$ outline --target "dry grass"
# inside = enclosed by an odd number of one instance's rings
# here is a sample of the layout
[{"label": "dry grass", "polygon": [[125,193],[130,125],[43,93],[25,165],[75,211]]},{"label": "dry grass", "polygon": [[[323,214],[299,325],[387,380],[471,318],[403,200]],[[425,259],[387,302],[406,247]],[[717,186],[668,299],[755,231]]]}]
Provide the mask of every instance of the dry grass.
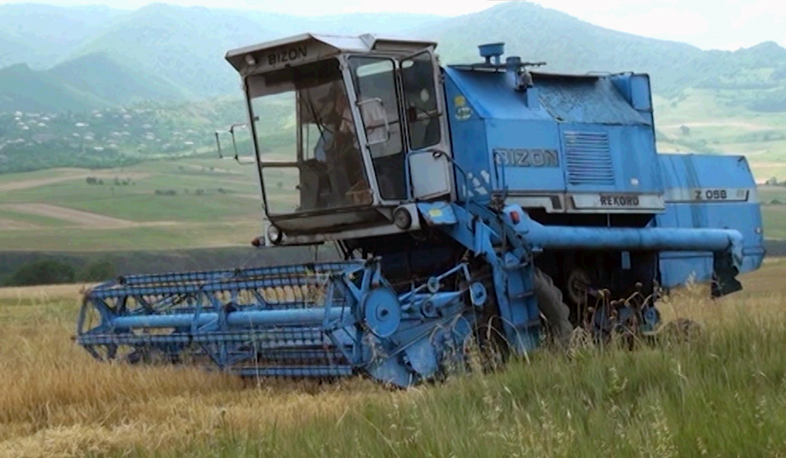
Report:
[{"label": "dry grass", "polygon": [[367,400],[376,393],[384,393],[375,384],[359,380],[342,384],[323,386],[313,383],[261,385],[220,374],[185,368],[159,367],[130,367],[118,364],[99,364],[72,341],[80,287],[70,285],[33,288],[10,288],[0,290],[0,388],[0,456],[50,457],[57,456],[78,457],[90,452],[122,451],[139,446],[154,449],[183,447],[190,443],[227,429],[248,431],[263,430],[274,425],[280,427],[295,426],[311,417],[337,413]]},{"label": "dry grass", "polygon": [[[410,456],[415,455],[497,456],[530,455],[542,449],[541,456],[600,455],[612,452],[575,453],[575,446],[613,438],[618,425],[631,428],[621,448],[608,448],[624,455],[628,443],[648,448],[653,456],[678,455],[698,447],[723,447],[724,440],[714,442],[697,431],[689,447],[673,438],[683,433],[674,430],[679,414],[670,403],[669,383],[681,384],[671,360],[702,364],[687,352],[661,357],[649,350],[633,363],[632,355],[599,355],[596,363],[541,356],[500,376],[454,379],[436,388],[420,388],[405,392],[389,392],[364,379],[329,385],[309,383],[263,385],[192,369],[124,366],[98,363],[72,342],[80,285],[0,289],[0,457],[68,457],[147,454],[213,456],[220,453],[231,456],[297,454]],[[747,291],[715,302],[698,296],[696,289],[678,292],[661,307],[667,320],[681,315],[695,318],[713,329],[733,329],[742,313],[783,330],[786,262],[777,259],[743,281]],[[583,398],[550,397],[541,391],[546,387],[572,383],[591,391],[602,388],[597,408],[619,407],[620,412],[593,412],[584,405]],[[641,413],[626,403],[627,382],[647,384],[662,369],[664,399],[646,390],[640,392]],[[786,390],[765,399],[766,390],[742,395],[746,403],[715,406],[737,415],[761,394],[767,413],[786,407]],[[696,387],[714,386],[711,377],[698,374]],[[599,436],[580,425],[598,421]],[[774,437],[773,450],[782,452],[786,445]],[[617,425],[611,420],[622,414],[631,416]],[[748,358],[751,352],[742,347],[734,351]],[[731,370],[745,362],[726,361]],[[763,374],[771,364],[768,358],[761,366]],[[764,348],[768,341],[751,340]],[[720,391],[716,399],[725,399],[727,393]]]}]

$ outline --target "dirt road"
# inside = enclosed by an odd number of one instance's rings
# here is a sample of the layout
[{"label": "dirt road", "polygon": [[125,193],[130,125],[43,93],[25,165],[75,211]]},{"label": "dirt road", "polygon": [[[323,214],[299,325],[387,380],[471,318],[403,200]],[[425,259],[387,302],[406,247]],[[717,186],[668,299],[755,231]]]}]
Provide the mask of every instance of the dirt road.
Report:
[{"label": "dirt road", "polygon": [[0,230],[14,230],[35,229],[39,227],[36,225],[11,219],[4,218],[0,218]]},{"label": "dirt road", "polygon": [[6,183],[0,183],[0,192],[4,192],[38,187],[68,181],[84,179],[91,176],[107,180],[111,180],[117,177],[122,179],[126,179],[130,178],[136,180],[147,178],[151,175],[147,173],[126,173],[120,174],[116,173],[96,172],[87,173],[85,172],[68,171],[58,176],[15,181]]}]

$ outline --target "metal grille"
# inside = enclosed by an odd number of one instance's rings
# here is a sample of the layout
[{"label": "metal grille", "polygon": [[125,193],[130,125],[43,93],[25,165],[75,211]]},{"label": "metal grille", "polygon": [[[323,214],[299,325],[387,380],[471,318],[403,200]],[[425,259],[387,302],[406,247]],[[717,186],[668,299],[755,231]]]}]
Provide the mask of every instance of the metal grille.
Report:
[{"label": "metal grille", "polygon": [[[431,377],[455,355],[461,359],[460,347],[471,334],[475,309],[465,300],[468,289],[454,290],[442,285],[469,284],[472,276],[466,264],[461,264],[408,291],[397,292],[381,275],[381,265],[378,259],[212,271],[127,276],[96,286],[85,294],[77,329],[77,341],[97,359],[126,361],[130,363],[184,363],[219,369],[244,376],[334,378],[364,372],[381,381],[407,387],[421,377]],[[479,282],[469,291],[473,301],[484,302],[485,291]]]},{"label": "metal grille", "polygon": [[564,141],[569,185],[615,185],[613,167],[609,145],[608,134],[604,132],[564,132]]},{"label": "metal grille", "polygon": [[349,289],[367,271],[361,261],[244,269],[129,276],[97,286],[87,293],[79,324],[78,342],[99,359],[124,359],[132,363],[154,359],[172,361],[211,362],[219,367],[242,375],[299,377],[306,376],[330,377],[351,375],[352,371],[351,357],[357,336],[352,325],[355,321],[351,308],[356,302]]}]

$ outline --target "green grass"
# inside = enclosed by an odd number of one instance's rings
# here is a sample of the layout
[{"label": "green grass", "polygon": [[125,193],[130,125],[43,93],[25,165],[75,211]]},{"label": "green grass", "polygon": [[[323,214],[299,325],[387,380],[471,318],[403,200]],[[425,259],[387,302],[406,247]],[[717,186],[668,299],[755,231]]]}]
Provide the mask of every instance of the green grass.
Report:
[{"label": "green grass", "polygon": [[764,203],[768,202],[773,199],[778,199],[786,202],[786,186],[759,186],[757,191],[761,202]]},{"label": "green grass", "polygon": [[781,348],[786,344],[786,330],[782,324],[773,326],[747,319],[731,329],[713,332],[705,341],[667,349],[651,349],[634,352],[589,349],[578,351],[571,358],[547,353],[533,355],[529,362],[513,363],[505,373],[494,376],[473,376],[402,396],[391,395],[342,412],[309,419],[293,426],[254,431],[239,431],[219,426],[216,433],[187,447],[162,453],[144,451],[140,456],[246,456],[505,457],[758,456],[784,456],[786,445],[782,432],[786,429],[786,381]]},{"label": "green grass", "polygon": [[[768,132],[774,135],[786,135],[786,126],[783,121],[783,113],[755,113],[724,102],[730,96],[722,91],[715,91],[703,89],[688,89],[682,98],[669,100],[655,96],[653,102],[656,115],[656,128],[669,138],[658,141],[659,150],[665,152],[685,152],[700,153],[715,151],[722,153],[746,155],[756,178],[764,180],[774,176],[781,180],[786,179],[786,139],[778,139],[770,141],[762,141],[755,136]],[[684,125],[690,129],[689,135],[684,135],[679,128]]]},{"label": "green grass", "polygon": [[786,239],[786,205],[770,205],[771,200],[778,200],[786,204],[786,187],[774,186],[760,186],[758,190],[759,199],[762,204],[762,215],[765,237],[772,239]]},{"label": "green grass", "polygon": [[661,307],[667,320],[677,315],[690,316],[704,323],[702,334],[686,343],[668,340],[631,351],[612,346],[599,347],[579,344],[564,354],[546,348],[514,361],[496,373],[454,372],[446,381],[402,391],[390,391],[370,382],[354,379],[331,384],[266,382],[242,384],[236,379],[197,371],[112,365],[93,361],[78,346],[54,344],[68,337],[76,311],[76,287],[61,286],[0,293],[0,322],[14,332],[0,336],[1,380],[17,380],[0,397],[0,450],[12,456],[115,457],[268,457],[291,456],[348,457],[611,457],[786,456],[786,367],[782,362],[786,336],[782,288],[770,280],[783,275],[785,262],[770,262],[760,271],[742,280],[749,292],[710,302],[695,291],[679,293]]},{"label": "green grass", "polygon": [[[726,91],[690,88],[683,91],[684,95],[678,98],[666,99],[657,95],[653,97],[653,104],[656,117],[656,124],[660,126],[679,124],[711,121],[716,122],[753,124],[765,126],[769,128],[783,128],[783,115],[779,113],[770,113],[752,112],[733,103],[727,103],[734,94]],[[745,132],[749,130],[736,130],[732,133]]]},{"label": "green grass", "polygon": [[199,196],[192,193],[185,194],[181,191],[175,196],[157,196],[152,193],[132,193],[103,196],[92,200],[55,200],[54,202],[73,208],[138,222],[167,221],[192,222],[201,222],[240,219],[246,219],[259,214],[259,203],[253,200],[212,193]]},{"label": "green grass", "polygon": [[[203,172],[190,166],[202,167],[199,163],[183,162],[184,170],[179,170],[176,164],[156,164],[152,171],[142,168],[128,169],[109,174],[113,178],[104,178],[104,185],[88,185],[84,179],[67,181],[36,187],[5,192],[0,197],[0,203],[48,203],[134,221],[180,221],[197,222],[228,218],[242,218],[259,214],[260,203],[248,198],[240,198],[232,194],[249,194],[258,193],[258,184],[248,173],[236,174],[217,172]],[[152,173],[150,177],[133,180],[133,185],[118,186],[111,184],[115,176],[122,180],[131,173]],[[156,190],[176,190],[177,196],[160,196],[155,194]],[[197,190],[202,190],[204,195],[197,195]],[[219,187],[227,193],[220,194]]]},{"label": "green grass", "polygon": [[777,239],[781,240],[786,239],[786,207],[777,207],[772,206],[768,207],[763,207],[762,215],[765,237],[771,239]]},{"label": "green grass", "polygon": [[0,218],[7,219],[24,223],[28,223],[36,226],[53,227],[60,227],[67,223],[62,220],[48,217],[40,215],[32,214],[10,210],[0,209]]},{"label": "green grass", "polygon": [[[119,229],[94,228],[88,225],[80,229],[75,222],[25,213],[19,210],[1,209],[0,217],[42,227],[29,230],[0,230],[0,245],[18,250],[97,250],[156,249],[246,245],[259,234],[261,223],[261,201],[257,171],[254,166],[240,165],[232,160],[206,159],[152,161],[130,167],[93,172],[102,177],[105,185],[88,185],[83,178],[0,192],[0,204],[45,203],[122,219],[146,225]],[[67,176],[74,171],[50,170],[44,172],[4,175],[8,182]],[[133,185],[114,185],[114,178],[124,179],[133,175]],[[175,190],[176,196],[155,195],[157,191]],[[78,172],[93,174],[88,170]],[[147,223],[167,223],[161,225]]]},{"label": "green grass", "polygon": [[[120,169],[84,173],[100,174],[104,180],[104,186],[89,185],[82,179],[69,180],[36,187],[0,192],[0,204],[45,203],[127,220],[138,223],[169,223],[165,225],[116,229],[77,228],[74,222],[24,213],[18,210],[1,209],[0,218],[41,226],[33,230],[0,230],[0,244],[19,250],[49,249],[47,250],[156,249],[215,246],[221,243],[244,245],[259,234],[261,219],[261,202],[257,172],[255,166],[239,165],[234,160],[198,159],[152,161]],[[267,169],[267,174],[282,182],[281,189],[274,185],[268,189],[268,200],[279,208],[290,208],[296,205],[297,195],[292,196],[293,182],[282,169]],[[786,207],[764,206],[763,211],[766,237],[786,239]],[[70,175],[81,171],[50,171],[0,176],[9,182]],[[760,191],[761,202],[768,202],[774,198],[786,201],[786,188],[763,187]],[[136,175],[134,185],[118,186],[111,184],[115,177],[121,178]],[[768,166],[757,169],[757,162],[751,161],[752,168],[771,174],[779,173],[777,167]],[[177,196],[155,195],[156,190],[176,190]],[[285,154],[284,147],[270,152],[271,157],[280,158]],[[786,179],[786,161],[782,171]],[[204,190],[204,194],[196,195],[198,189]]]},{"label": "green grass", "polygon": [[[44,170],[22,173],[0,174],[0,183],[6,183],[29,179],[34,179],[47,178],[60,176],[64,173],[62,169],[48,169]],[[72,171],[76,169],[68,169]]]},{"label": "green grass", "polygon": [[252,239],[261,234],[261,222],[254,220],[240,220],[228,222],[180,224],[161,226],[149,226],[114,229],[67,228],[0,231],[0,246],[7,250],[60,251],[82,250],[88,251],[135,250],[181,249],[205,247],[238,246],[249,246]]}]

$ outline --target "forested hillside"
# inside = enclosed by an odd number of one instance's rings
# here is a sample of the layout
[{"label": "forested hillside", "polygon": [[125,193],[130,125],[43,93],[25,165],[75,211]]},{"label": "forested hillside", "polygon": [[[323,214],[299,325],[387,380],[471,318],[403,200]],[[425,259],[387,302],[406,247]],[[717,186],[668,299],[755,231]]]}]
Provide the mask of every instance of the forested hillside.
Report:
[{"label": "forested hillside", "polygon": [[[602,28],[549,8],[523,2],[506,2],[474,14],[450,18],[413,14],[349,14],[326,17],[299,17],[260,12],[153,4],[130,12],[101,7],[64,8],[30,4],[0,5],[0,172],[59,165],[91,165],[139,160],[156,155],[191,154],[212,144],[214,131],[244,119],[237,75],[223,58],[228,49],[304,32],[355,34],[367,32],[436,39],[443,64],[479,61],[477,45],[494,41],[506,42],[506,55],[519,55],[525,60],[546,61],[549,72],[632,71],[651,73],[656,102],[656,120],[667,120],[658,137],[664,146],[677,150],[764,152],[769,154],[786,142],[780,117],[786,112],[786,50],[772,41],[736,51],[705,51],[686,44],[646,38]],[[124,117],[136,110],[150,128],[139,130]],[[713,131],[683,127],[687,120],[715,126]],[[74,123],[85,123],[93,126],[87,137]],[[186,139],[181,133],[193,131]]]},{"label": "forested hillside", "polygon": [[[477,45],[492,41],[506,41],[507,53],[519,55],[524,59],[548,61],[547,71],[638,71],[652,73],[655,92],[664,97],[677,97],[688,87],[743,91],[733,99],[749,110],[778,111],[786,101],[786,50],[772,41],[734,52],[701,50],[686,44],[646,38],[602,28],[557,11],[527,2],[507,2],[478,13],[452,18],[444,18],[412,14],[361,14],[316,18],[304,18],[259,12],[152,4],[132,12],[124,12],[103,8],[60,8],[38,5],[0,5],[0,65],[25,63],[34,70],[66,69],[70,72],[50,72],[50,76],[67,88],[90,92],[97,106],[102,102],[127,103],[124,97],[107,97],[107,84],[101,80],[117,80],[117,64],[127,69],[134,84],[156,88],[149,93],[142,91],[140,98],[158,98],[166,94],[175,98],[187,95],[195,99],[231,94],[237,91],[237,79],[224,58],[226,51],[232,48],[308,31],[354,34],[363,32],[382,33],[436,39],[444,63],[477,61]],[[73,75],[77,70],[92,83],[75,87]],[[47,101],[53,110],[74,108]],[[99,59],[109,59],[106,71]]]}]

